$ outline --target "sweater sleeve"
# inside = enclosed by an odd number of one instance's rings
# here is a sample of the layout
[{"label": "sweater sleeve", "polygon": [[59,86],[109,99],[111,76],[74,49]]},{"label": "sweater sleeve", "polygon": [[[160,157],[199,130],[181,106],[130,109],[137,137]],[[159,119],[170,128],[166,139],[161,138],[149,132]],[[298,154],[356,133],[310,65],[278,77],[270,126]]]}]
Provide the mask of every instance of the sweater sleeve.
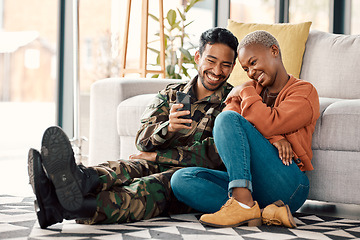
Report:
[{"label": "sweater sleeve", "polygon": [[279,141],[283,139],[287,139],[282,135],[274,135],[276,136],[267,137],[267,138],[271,144],[272,144]]},{"label": "sweater sleeve", "polygon": [[229,99],[228,99],[226,103],[226,107],[222,110],[225,111],[229,111],[229,110],[237,112],[240,114],[241,114],[241,110],[240,106],[241,102],[241,98],[239,97],[233,97]]},{"label": "sweater sleeve", "polygon": [[291,89],[285,94],[279,94],[277,101],[277,102],[281,102],[272,108],[265,105],[254,87],[247,87],[242,90],[239,95],[242,100],[240,104],[241,114],[243,116],[250,122],[267,138],[272,136],[285,134],[293,132],[307,125],[311,124],[313,117],[313,107],[311,102],[308,97],[311,93],[312,89],[310,85],[303,84]]}]

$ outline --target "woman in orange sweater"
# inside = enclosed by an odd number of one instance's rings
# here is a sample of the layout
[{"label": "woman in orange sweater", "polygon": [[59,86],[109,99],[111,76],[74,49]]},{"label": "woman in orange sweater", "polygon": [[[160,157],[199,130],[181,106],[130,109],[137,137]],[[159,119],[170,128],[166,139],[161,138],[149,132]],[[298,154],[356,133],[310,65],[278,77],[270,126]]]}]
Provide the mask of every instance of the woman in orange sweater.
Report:
[{"label": "woman in orange sweater", "polygon": [[238,49],[238,57],[240,64],[251,80],[233,89],[229,94],[224,111],[216,117],[214,129],[214,140],[220,156],[227,170],[226,172],[195,167],[182,169],[176,172],[173,176],[171,182],[174,193],[179,200],[200,211],[214,214],[204,214],[199,220],[204,224],[217,227],[231,227],[243,224],[256,225],[263,223],[281,225],[292,227],[296,226],[291,214],[301,207],[307,197],[309,190],[309,181],[305,172],[313,169],[311,162],[312,155],[311,144],[316,121],[319,116],[319,101],[316,89],[308,82],[297,79],[287,73],[283,64],[279,45],[277,40],[269,33],[265,31],[256,31],[247,35],[241,42]]}]

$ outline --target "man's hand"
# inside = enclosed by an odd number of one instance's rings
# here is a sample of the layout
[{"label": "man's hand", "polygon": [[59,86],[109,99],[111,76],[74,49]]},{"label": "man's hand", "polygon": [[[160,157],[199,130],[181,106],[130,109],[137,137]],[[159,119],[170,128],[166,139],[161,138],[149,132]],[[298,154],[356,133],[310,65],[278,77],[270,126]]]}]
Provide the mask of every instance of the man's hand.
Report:
[{"label": "man's hand", "polygon": [[192,123],[192,119],[184,119],[179,117],[184,116],[190,114],[190,111],[186,110],[187,111],[176,111],[184,106],[182,105],[184,104],[173,104],[173,105],[170,110],[169,121],[168,130],[168,134],[172,134],[182,129],[191,129],[191,126],[187,126],[183,124],[186,123]]},{"label": "man's hand", "polygon": [[293,155],[293,151],[290,143],[285,139],[282,139],[278,141],[273,143],[273,144],[278,150],[280,159],[281,159],[284,165],[289,166],[292,162]]},{"label": "man's hand", "polygon": [[136,154],[133,154],[129,156],[129,159],[143,159],[149,161],[155,162],[157,154],[156,152],[142,152],[142,151]]},{"label": "man's hand", "polygon": [[239,95],[242,89],[246,87],[251,86],[253,87],[253,83],[252,81],[248,81],[240,85],[233,88],[228,95],[225,101],[226,101],[231,98],[234,97],[239,97]]}]

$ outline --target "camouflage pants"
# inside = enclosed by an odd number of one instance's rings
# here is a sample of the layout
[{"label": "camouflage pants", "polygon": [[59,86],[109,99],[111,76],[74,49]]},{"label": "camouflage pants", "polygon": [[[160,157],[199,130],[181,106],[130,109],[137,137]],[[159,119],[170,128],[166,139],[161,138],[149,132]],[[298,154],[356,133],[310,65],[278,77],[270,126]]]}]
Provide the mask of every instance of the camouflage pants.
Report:
[{"label": "camouflage pants", "polygon": [[188,212],[189,208],[178,202],[171,192],[170,179],[172,175],[180,167],[164,168],[155,163],[140,159],[138,160],[127,160],[109,161],[92,168],[98,172],[101,183],[96,193],[97,211],[92,219],[84,220],[78,220],[78,223],[92,224],[101,223],[118,223],[131,222],[144,219],[148,219],[157,216],[166,211],[171,211],[171,208],[182,209],[181,212]]}]

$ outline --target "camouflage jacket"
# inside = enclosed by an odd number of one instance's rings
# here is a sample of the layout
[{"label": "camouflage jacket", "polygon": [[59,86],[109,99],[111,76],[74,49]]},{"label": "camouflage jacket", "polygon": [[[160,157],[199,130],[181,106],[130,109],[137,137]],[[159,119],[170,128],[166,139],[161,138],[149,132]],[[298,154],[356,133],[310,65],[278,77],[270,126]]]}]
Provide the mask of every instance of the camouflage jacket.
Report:
[{"label": "camouflage jacket", "polygon": [[[231,84],[226,83],[213,94],[203,99],[197,100],[194,93],[194,86],[197,81],[197,77],[186,83],[170,84],[164,90],[160,91],[151,103],[147,107],[141,118],[142,125],[136,136],[136,145],[139,151],[153,151],[157,152],[156,160],[159,165],[168,166],[180,166],[184,167],[191,166],[195,166],[211,168],[218,168],[222,166],[222,162],[216,150],[212,134],[215,118],[222,110],[225,106],[224,102],[228,93],[232,88]],[[165,138],[169,121],[169,115],[171,107],[176,101],[176,91],[180,91],[190,94],[191,98],[191,117],[193,121],[191,125],[191,130],[183,129],[169,139]]]}]

